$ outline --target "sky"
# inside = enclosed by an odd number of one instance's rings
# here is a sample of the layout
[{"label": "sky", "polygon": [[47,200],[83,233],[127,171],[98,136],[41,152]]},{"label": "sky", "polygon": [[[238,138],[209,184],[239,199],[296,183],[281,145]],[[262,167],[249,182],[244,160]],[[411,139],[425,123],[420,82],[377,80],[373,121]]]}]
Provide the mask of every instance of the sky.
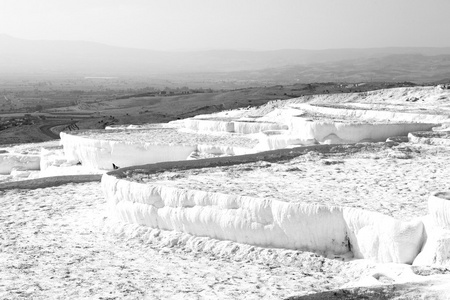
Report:
[{"label": "sky", "polygon": [[450,47],[449,31],[450,27],[450,0],[444,0],[120,0],[0,0],[0,34],[6,34],[14,37],[35,40],[77,40],[97,42],[115,46],[160,50],[196,50],[219,49],[255,50],[360,48],[381,47]]}]

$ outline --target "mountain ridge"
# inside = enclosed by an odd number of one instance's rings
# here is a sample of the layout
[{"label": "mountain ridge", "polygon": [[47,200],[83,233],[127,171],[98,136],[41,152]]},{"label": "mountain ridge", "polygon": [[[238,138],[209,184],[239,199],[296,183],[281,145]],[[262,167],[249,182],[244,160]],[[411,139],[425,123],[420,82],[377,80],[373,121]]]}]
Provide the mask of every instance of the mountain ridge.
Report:
[{"label": "mountain ridge", "polygon": [[[318,50],[296,49],[264,50],[260,51],[240,50],[165,51],[160,51],[112,46],[94,42],[78,41],[55,41],[19,39],[0,33],[0,75],[17,74],[71,74],[85,76],[152,76],[162,74],[198,73],[261,72],[267,70],[294,67],[309,69],[321,63],[327,72],[345,64],[347,68],[353,63],[359,64],[363,61],[376,63],[376,59],[382,60],[387,57],[394,55],[404,56],[419,55],[426,57],[441,57],[445,62],[450,52],[450,47],[402,47],[327,49]],[[410,58],[408,63],[415,63]]]}]

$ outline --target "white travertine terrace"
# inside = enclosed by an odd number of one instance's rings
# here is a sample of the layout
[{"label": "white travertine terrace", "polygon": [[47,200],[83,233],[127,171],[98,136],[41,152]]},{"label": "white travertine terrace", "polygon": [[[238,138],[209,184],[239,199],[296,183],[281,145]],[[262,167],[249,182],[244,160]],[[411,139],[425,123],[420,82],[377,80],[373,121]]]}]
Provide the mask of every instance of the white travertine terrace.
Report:
[{"label": "white travertine terrace", "polygon": [[[328,94],[300,97],[311,103],[345,104],[356,105],[372,109],[385,108],[387,104],[390,110],[406,109],[409,110],[423,110],[420,108],[425,108],[428,110],[436,108],[449,108],[448,100],[450,96],[450,90],[435,86],[429,86],[427,87],[405,87],[384,89],[358,93]],[[293,99],[293,103],[298,103],[298,99]],[[396,109],[392,108],[399,107]]]},{"label": "white travertine terrace", "polygon": [[[191,159],[196,152],[214,155],[235,155],[314,144],[330,144],[384,141],[391,136],[405,136],[410,132],[427,131],[442,123],[449,123],[450,119],[447,113],[450,109],[445,101],[450,95],[450,91],[435,87],[416,87],[391,89],[361,93],[307,96],[285,101],[273,101],[261,107],[222,112],[175,121],[165,124],[154,124],[135,126],[123,126],[109,127],[107,131],[78,132],[63,133],[61,137],[66,155],[66,160],[74,162],[81,161],[83,165],[108,170],[112,169],[112,164],[122,167],[157,162]],[[385,105],[389,105],[390,110],[381,110]]]},{"label": "white travertine terrace", "polygon": [[291,132],[291,136],[297,136],[304,140],[315,140],[320,143],[329,144],[341,143],[370,142],[377,142],[384,141],[389,137],[406,135],[413,131],[421,131],[430,130],[437,124],[415,123],[385,124],[356,124],[339,122],[321,121],[314,121],[298,117],[300,118],[292,118],[290,126]]},{"label": "white travertine terrace", "polygon": [[0,174],[10,174],[14,169],[23,170],[40,170],[40,155],[29,155],[14,153],[0,153]]},{"label": "white travertine terrace", "polygon": [[[302,169],[302,163],[287,164],[286,167],[264,163],[259,167],[268,173],[253,173],[251,166],[243,163],[271,160],[274,156],[284,161],[283,155],[312,151],[336,151],[336,148],[324,144],[291,150],[275,151],[241,157],[234,157],[219,159],[228,170],[222,170],[218,159],[194,162],[174,162],[169,165],[163,164],[134,167],[108,173],[102,177],[103,190],[113,213],[124,222],[144,225],[159,229],[179,231],[195,235],[268,247],[276,247],[316,251],[326,255],[341,255],[350,251],[357,258],[370,259],[377,262],[391,262],[423,265],[432,264],[448,265],[450,261],[446,256],[447,250],[437,250],[434,240],[442,241],[443,237],[440,230],[434,231],[438,236],[434,238],[426,232],[431,229],[425,218],[416,217],[408,221],[372,211],[353,207],[349,201],[343,206],[307,201],[307,193],[301,193],[304,184],[312,184],[307,180],[295,180],[282,171],[293,167],[309,178],[310,174]],[[237,161],[240,169],[248,170],[242,175],[256,181],[259,175],[261,185],[265,186],[267,181],[276,183],[275,175],[271,178],[269,173],[279,173],[283,180],[297,184],[299,199],[288,198],[293,193],[281,185],[277,185],[279,192],[274,192],[272,196],[256,197],[257,190],[244,191],[245,185],[240,186],[230,179],[223,183],[222,191],[211,189],[211,183],[221,181],[208,172],[202,181],[201,171],[206,168],[219,175],[238,172],[229,166],[232,161]],[[369,170],[373,169],[372,164],[378,164],[395,179],[397,175],[389,167],[389,158],[384,161],[368,159],[366,163],[356,156],[353,167],[351,160],[338,162],[336,171],[346,178],[350,177],[338,170],[345,167],[345,172],[353,173],[358,166],[370,163]],[[429,157],[423,156],[417,163],[418,167],[430,169],[430,175],[422,171],[422,176],[441,175],[433,170],[438,162],[431,161]],[[193,186],[183,178],[186,170],[209,188]],[[322,183],[323,188],[344,191],[336,186],[331,186],[325,177]],[[409,200],[401,206],[405,215],[410,215]],[[389,178],[384,178],[396,186],[402,185],[403,177],[398,177],[398,182]],[[369,187],[372,180],[379,181],[381,186],[385,186],[381,178],[367,177]],[[151,179],[160,172],[166,179]],[[423,215],[423,209],[417,206],[417,216]],[[405,160],[406,172],[417,173],[409,168]],[[320,195],[309,194],[312,199],[321,198]],[[354,185],[362,189],[366,188],[356,181]],[[389,152],[382,152],[381,157],[389,157]],[[330,181],[335,181],[329,169]],[[434,261],[429,257],[442,257]],[[246,187],[256,186],[247,182]],[[308,162],[305,168],[311,168]],[[169,172],[167,178],[164,172]],[[356,173],[355,178],[361,177]],[[211,182],[206,181],[210,176]],[[426,252],[434,251],[431,255]],[[170,179],[172,174],[175,180]],[[228,188],[230,184],[234,189]]]},{"label": "white travertine terrace", "polygon": [[309,139],[303,136],[299,136],[291,134],[285,130],[269,130],[271,131],[260,132],[258,138],[259,142],[255,149],[260,151],[280,149],[305,145],[310,145],[317,144],[317,140],[311,136]]},{"label": "white travertine terrace", "polygon": [[150,143],[141,143],[143,144],[103,140],[91,139],[78,136],[61,133],[61,138],[67,160],[73,162],[80,162],[85,166],[98,169],[113,169],[113,163],[117,166],[128,166],[161,161],[184,160],[196,149],[195,145],[154,145]]},{"label": "white travertine terrace", "polygon": [[435,131],[431,132],[410,132],[408,135],[408,140],[413,143],[420,143],[424,144],[437,145],[450,146],[450,131]]},{"label": "white travertine terrace", "polygon": [[450,192],[436,192],[429,197],[428,201],[429,215],[423,219],[425,227],[426,240],[423,248],[421,252],[417,257],[414,262],[415,265],[431,265],[450,266]]},{"label": "white travertine terrace", "polygon": [[234,123],[230,121],[224,120],[213,120],[193,118],[183,120],[183,126],[188,129],[196,131],[204,131],[225,132],[234,132]]},{"label": "white travertine terrace", "polygon": [[429,212],[431,220],[434,226],[441,227],[445,229],[450,229],[450,192],[438,192],[432,195],[431,195],[428,201]]},{"label": "white travertine terrace", "polygon": [[266,131],[271,130],[280,130],[285,129],[286,131],[289,127],[281,123],[269,122],[259,122],[253,121],[243,120],[241,121],[234,121],[234,131],[238,133],[245,134],[252,134]]},{"label": "white travertine terrace", "polygon": [[164,186],[138,183],[116,178],[112,175],[103,175],[102,182],[104,192],[114,214],[126,222],[139,224],[161,229],[180,231],[195,235],[227,240],[267,247],[275,247],[315,251],[328,255],[332,254],[339,255],[352,251],[355,258],[365,258],[380,262],[412,263],[422,247],[424,241],[423,223],[419,221],[402,222],[391,217],[359,209],[300,203],[290,203],[273,199],[261,199],[250,197],[175,188]]},{"label": "white travertine terrace", "polygon": [[[439,149],[440,153],[436,155],[434,147],[411,144],[393,145],[378,144],[336,145],[318,145],[279,151],[273,151],[268,153],[298,153],[303,148],[307,153],[291,159],[287,158],[266,161],[267,152],[258,154],[261,160],[254,162],[250,161],[251,155],[238,164],[205,166],[197,161],[194,168],[185,170],[179,168],[163,170],[153,173],[136,170],[130,171],[127,180],[188,190],[202,190],[210,192],[223,193],[262,199],[276,199],[280,201],[294,203],[300,202],[313,204],[354,207],[377,212],[404,221],[419,218],[427,211],[427,196],[437,190],[450,189],[448,178],[450,170],[450,150]],[[226,159],[236,159],[234,156]]]},{"label": "white travertine terrace", "polygon": [[41,170],[41,157],[42,149],[49,149],[48,151],[50,152],[59,147],[59,141],[50,141],[34,144],[24,144],[12,145],[5,148],[6,150],[0,149],[0,174],[4,175],[8,175],[15,172],[15,173],[23,171],[37,171]]},{"label": "white travertine terrace", "polygon": [[430,123],[441,123],[450,121],[450,117],[447,115],[438,114],[438,115],[433,114],[408,112],[390,111],[386,111],[367,109],[364,110],[354,109],[336,108],[319,105],[313,105],[304,103],[302,104],[292,104],[291,106],[298,109],[305,110],[310,112],[323,114],[338,117],[343,117],[356,119],[370,121],[379,121],[377,122],[386,121],[409,122]]},{"label": "white travertine terrace", "polygon": [[220,155],[237,155],[252,152],[251,150],[257,143],[256,139],[243,136],[228,135],[228,137],[185,132],[179,131],[175,128],[155,128],[142,130],[123,130],[89,131],[73,134],[61,133],[61,140],[67,161],[80,162],[84,165],[92,168],[108,170],[113,169],[113,164],[120,167],[124,167],[141,164],[168,161],[186,160],[192,153],[197,151],[205,153]]},{"label": "white travertine terrace", "polygon": [[244,134],[250,134],[262,132],[268,130],[272,130],[289,129],[286,125],[274,122],[266,121],[261,121],[241,119],[234,120],[232,119],[217,119],[195,118],[196,117],[183,120],[183,127],[190,130],[199,131],[226,132],[230,132]]},{"label": "white travertine terrace", "polygon": [[[426,217],[404,221],[375,212],[356,208],[284,201],[274,198],[261,198],[209,191],[149,182],[133,182],[114,176],[121,172],[117,171],[103,175],[102,186],[113,211],[122,221],[140,224],[162,229],[179,231],[195,235],[235,241],[262,246],[310,250],[328,254],[340,255],[351,251],[356,258],[365,258],[380,262],[390,262],[416,264],[449,264],[448,252],[441,241],[446,235],[435,229],[436,237],[429,233],[431,224]],[[365,109],[348,110],[297,103],[293,100],[289,105],[274,104],[271,108],[264,108],[246,113],[219,113],[213,116],[176,121],[191,130],[217,132],[233,132],[236,121],[243,120],[254,126],[272,121],[281,124],[279,128],[246,130],[242,132],[258,133],[259,143],[255,149],[260,151],[312,144],[330,144],[383,141],[392,136],[406,136],[410,132],[430,130],[441,122],[448,122],[448,116],[418,112],[372,111]],[[335,119],[342,116],[346,121]]]},{"label": "white travertine terrace", "polygon": [[237,155],[284,148],[302,145],[319,144],[331,144],[384,141],[390,136],[405,136],[412,131],[426,131],[437,125],[436,123],[400,123],[388,122],[372,124],[353,121],[344,122],[339,120],[312,120],[308,117],[297,116],[306,110],[291,108],[270,110],[263,116],[241,116],[236,119],[230,117],[204,118],[193,118],[177,121],[165,127],[156,125],[143,130],[138,129],[130,130],[111,129],[106,131],[96,131],[66,134],[61,132],[61,138],[67,160],[73,162],[79,162],[88,167],[108,170],[112,169],[113,164],[122,167],[157,162],[183,160],[190,158],[193,152],[207,153],[213,155]]}]

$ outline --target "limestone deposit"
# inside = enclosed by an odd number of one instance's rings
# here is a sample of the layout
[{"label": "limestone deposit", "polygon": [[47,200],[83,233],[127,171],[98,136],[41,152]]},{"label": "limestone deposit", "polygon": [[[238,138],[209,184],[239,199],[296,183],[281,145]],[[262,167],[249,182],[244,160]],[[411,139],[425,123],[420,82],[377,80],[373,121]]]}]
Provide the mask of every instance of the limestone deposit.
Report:
[{"label": "limestone deposit", "polygon": [[394,297],[400,293],[445,299],[449,292],[450,244],[450,219],[449,190],[450,162],[449,133],[450,91],[435,86],[374,91],[366,93],[310,96],[284,101],[275,101],[261,107],[203,115],[166,124],[116,127],[97,131],[75,131],[61,134],[61,142],[8,146],[0,149],[0,221],[3,228],[0,262],[1,298],[27,298],[46,299],[54,297],[139,299],[152,296],[159,298],[221,298],[225,299],[313,297],[347,294],[366,296]]}]

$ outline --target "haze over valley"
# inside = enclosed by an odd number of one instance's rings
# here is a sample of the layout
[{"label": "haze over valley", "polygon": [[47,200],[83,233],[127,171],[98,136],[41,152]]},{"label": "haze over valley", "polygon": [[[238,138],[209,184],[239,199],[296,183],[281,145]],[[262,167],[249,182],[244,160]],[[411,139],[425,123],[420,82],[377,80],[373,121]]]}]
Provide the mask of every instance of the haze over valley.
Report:
[{"label": "haze over valley", "polygon": [[29,40],[15,38],[2,34],[0,38],[0,76],[39,76],[43,78],[57,75],[87,77],[136,77],[186,81],[187,77],[194,81],[206,81],[207,85],[215,81],[244,81],[248,85],[266,83],[303,83],[337,81],[349,82],[366,81],[414,81],[418,83],[438,81],[450,78],[450,48],[414,47],[402,47],[350,49],[306,50],[299,49],[264,51],[214,50],[204,51],[157,51],[109,46],[93,42]]}]

